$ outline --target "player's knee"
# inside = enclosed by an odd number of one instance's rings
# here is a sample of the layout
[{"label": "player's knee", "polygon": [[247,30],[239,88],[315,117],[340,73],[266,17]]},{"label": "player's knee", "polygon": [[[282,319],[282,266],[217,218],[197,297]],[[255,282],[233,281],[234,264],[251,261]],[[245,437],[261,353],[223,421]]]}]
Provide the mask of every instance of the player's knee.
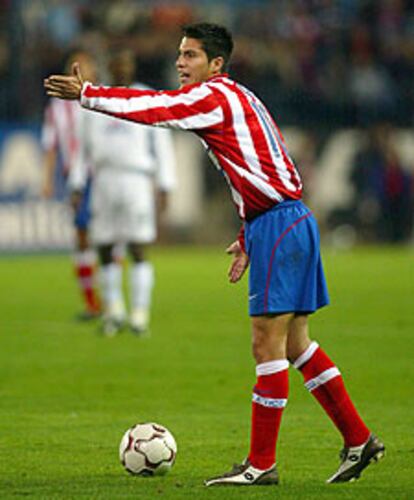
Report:
[{"label": "player's knee", "polygon": [[288,331],[289,317],[290,316],[286,315],[283,317],[256,317],[253,319],[252,340],[252,351],[254,358],[258,364],[278,359],[286,359],[286,347]]},{"label": "player's knee", "polygon": [[283,338],[279,338],[272,336],[265,335],[263,336],[254,335],[252,342],[252,353],[257,365],[263,363],[277,359],[286,358],[286,345]]},{"label": "player's knee", "polygon": [[256,364],[260,364],[275,360],[282,359],[286,359],[286,347],[282,344],[272,344],[267,342],[253,341],[252,352]]},{"label": "player's knee", "polygon": [[254,337],[252,343],[252,353],[254,358],[256,362],[256,364],[259,364],[267,361],[269,357],[269,353],[267,347],[264,342],[260,339]]},{"label": "player's knee", "polygon": [[311,343],[311,340],[309,336],[308,321],[307,315],[296,315],[290,326],[288,338],[287,343],[287,354],[289,361],[293,362],[308,348]]}]

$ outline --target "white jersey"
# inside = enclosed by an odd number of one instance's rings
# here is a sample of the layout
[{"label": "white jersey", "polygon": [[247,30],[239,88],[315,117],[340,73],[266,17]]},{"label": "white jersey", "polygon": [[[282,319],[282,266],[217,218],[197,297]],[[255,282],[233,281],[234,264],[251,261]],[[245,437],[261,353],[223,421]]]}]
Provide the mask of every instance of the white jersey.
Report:
[{"label": "white jersey", "polygon": [[[112,244],[116,242],[131,242],[147,244],[153,242],[156,237],[156,203],[154,195],[158,191],[170,192],[175,186],[175,157],[171,131],[128,122],[103,114],[87,112],[79,120],[78,129],[81,140],[76,160],[69,173],[69,183],[72,189],[81,189],[85,186],[88,174],[84,166],[89,161],[93,166],[93,178],[91,198],[92,219],[91,224],[91,239],[97,245]],[[136,85],[135,88],[148,88]]]},{"label": "white jersey", "polygon": [[[82,188],[85,184],[87,174],[84,169],[85,159],[93,165],[93,174],[97,176],[102,169],[143,174],[153,179],[156,188],[163,191],[171,191],[175,185],[175,157],[171,131],[128,122],[102,114],[87,112],[82,115],[78,125],[80,138],[82,136],[82,143],[75,166],[71,171],[69,181],[73,189]],[[145,89],[149,88],[136,84],[134,88]]]}]

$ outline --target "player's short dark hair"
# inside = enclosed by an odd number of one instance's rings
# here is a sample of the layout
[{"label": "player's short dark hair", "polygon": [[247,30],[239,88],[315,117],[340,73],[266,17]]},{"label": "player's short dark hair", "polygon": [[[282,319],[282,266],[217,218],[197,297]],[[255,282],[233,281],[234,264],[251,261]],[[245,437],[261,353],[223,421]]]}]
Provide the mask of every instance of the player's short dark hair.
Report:
[{"label": "player's short dark hair", "polygon": [[208,61],[221,56],[224,60],[223,70],[227,66],[233,49],[233,41],[232,36],[228,29],[220,25],[209,23],[196,23],[183,26],[182,31],[184,36],[196,39],[200,41],[203,49],[207,55]]}]

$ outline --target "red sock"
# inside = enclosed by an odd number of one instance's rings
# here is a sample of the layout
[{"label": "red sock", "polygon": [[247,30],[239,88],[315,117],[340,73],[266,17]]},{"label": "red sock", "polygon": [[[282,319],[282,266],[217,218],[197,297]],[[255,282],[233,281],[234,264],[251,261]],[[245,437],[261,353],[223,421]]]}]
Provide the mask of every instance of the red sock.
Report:
[{"label": "red sock", "polygon": [[358,446],[366,442],[369,437],[370,432],[360,417],[347,392],[341,375],[338,369],[316,342],[312,342],[308,349],[295,361],[294,366],[302,372],[305,382],[305,386],[315,397],[341,433],[346,447]]},{"label": "red sock", "polygon": [[249,457],[250,463],[255,467],[262,470],[267,469],[275,463],[276,445],[283,410],[287,403],[288,389],[288,364],[287,360],[276,360],[261,364],[256,367],[257,379],[257,383],[253,390],[252,417],[251,442]]},{"label": "red sock", "polygon": [[91,260],[90,255],[85,256],[83,252],[77,255],[75,263],[75,268],[79,286],[83,296],[87,311],[98,312],[100,309],[100,304],[94,285],[95,264]]}]

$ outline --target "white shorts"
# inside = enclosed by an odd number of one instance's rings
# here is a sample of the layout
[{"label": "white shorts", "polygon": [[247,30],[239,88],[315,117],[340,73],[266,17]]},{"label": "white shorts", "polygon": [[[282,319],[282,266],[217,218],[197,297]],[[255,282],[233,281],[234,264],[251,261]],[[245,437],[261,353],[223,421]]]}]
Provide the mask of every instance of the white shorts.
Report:
[{"label": "white shorts", "polygon": [[92,210],[91,233],[91,239],[95,245],[111,244],[116,242],[151,243],[156,239],[156,221],[153,179],[149,176],[134,171],[112,170],[98,170],[93,178],[91,206]]}]

